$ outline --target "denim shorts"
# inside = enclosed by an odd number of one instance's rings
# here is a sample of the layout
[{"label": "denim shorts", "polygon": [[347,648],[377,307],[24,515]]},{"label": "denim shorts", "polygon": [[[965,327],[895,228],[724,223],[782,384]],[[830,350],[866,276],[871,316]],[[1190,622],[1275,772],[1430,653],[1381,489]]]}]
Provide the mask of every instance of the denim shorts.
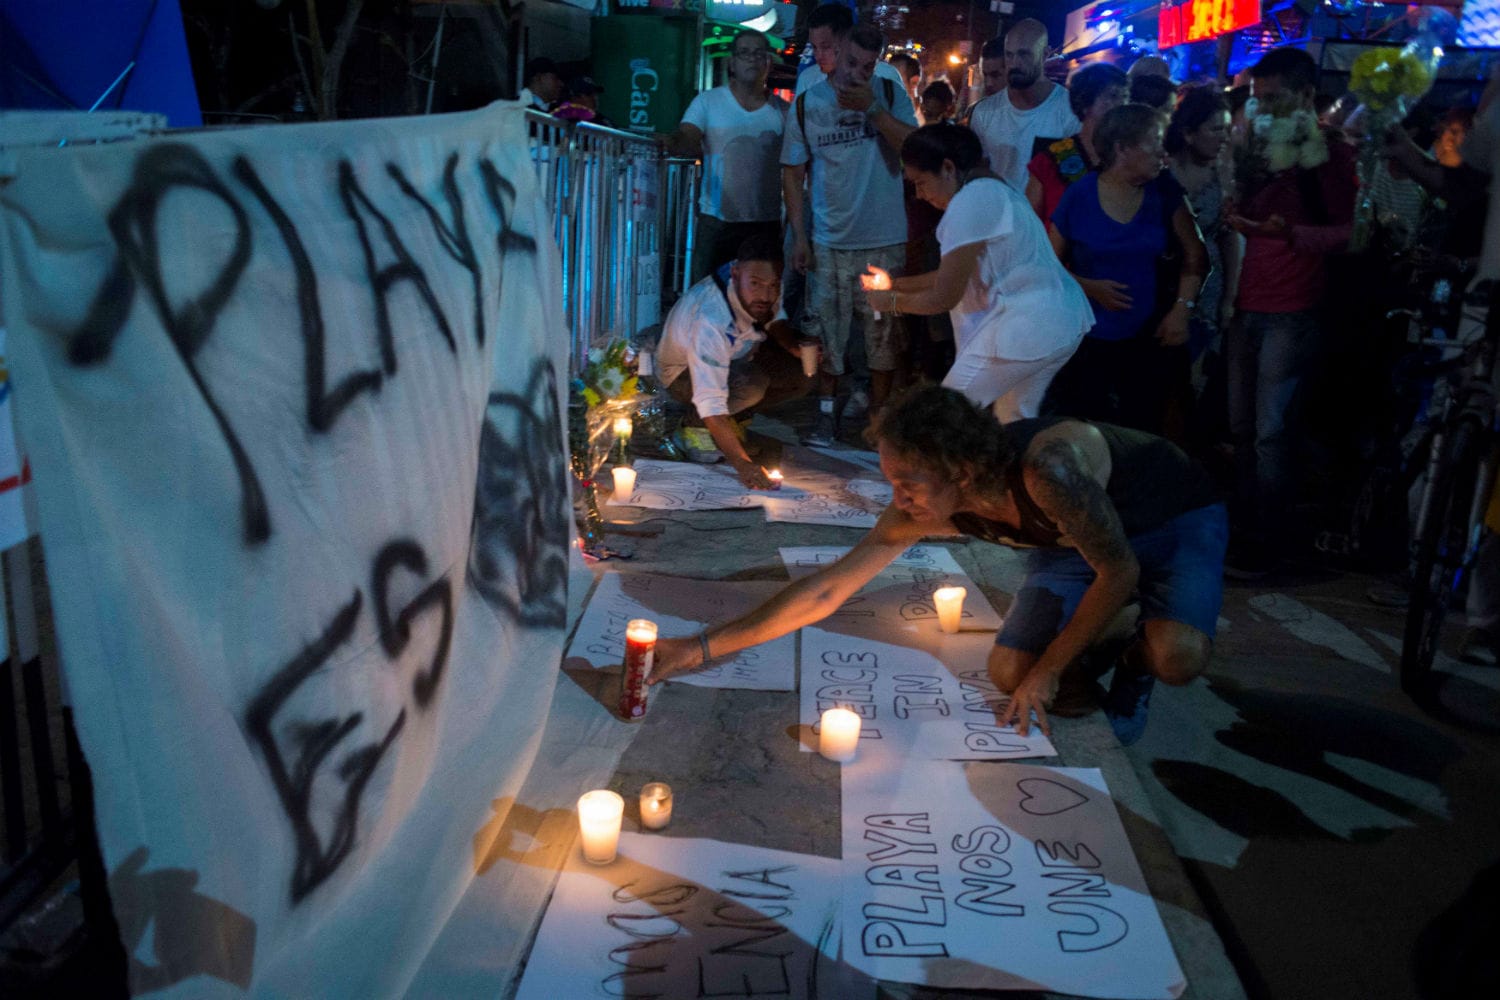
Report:
[{"label": "denim shorts", "polygon": [[[1142,606],[1141,621],[1163,619],[1187,624],[1213,639],[1223,596],[1222,571],[1228,536],[1227,514],[1224,504],[1214,504],[1183,513],[1160,526],[1127,539],[1141,567],[1137,591]],[[1071,547],[1030,550],[1026,556],[1027,573],[996,639],[996,645],[1040,654],[1067,623],[1096,574],[1081,555]]]}]

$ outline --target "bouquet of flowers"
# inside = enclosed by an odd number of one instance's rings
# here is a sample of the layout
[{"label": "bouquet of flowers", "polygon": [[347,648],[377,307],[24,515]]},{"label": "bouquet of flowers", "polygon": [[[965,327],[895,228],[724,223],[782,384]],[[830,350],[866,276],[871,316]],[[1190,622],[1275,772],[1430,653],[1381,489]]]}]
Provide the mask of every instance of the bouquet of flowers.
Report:
[{"label": "bouquet of flowers", "polygon": [[1372,194],[1373,184],[1382,165],[1382,149],[1387,134],[1405,117],[1412,107],[1430,89],[1443,49],[1424,22],[1424,28],[1403,48],[1376,48],[1365,51],[1355,60],[1351,69],[1350,90],[1360,101],[1366,113],[1368,126],[1358,161],[1360,188],[1350,246],[1357,253],[1369,245],[1375,221],[1376,208]]},{"label": "bouquet of flowers", "polygon": [[598,507],[595,479],[617,440],[623,456],[626,438],[615,433],[615,420],[633,416],[639,404],[639,379],[632,370],[633,355],[624,339],[618,339],[603,347],[589,350],[583,372],[572,380],[569,413],[569,439],[572,469],[581,490],[584,509],[582,533],[584,551],[601,557],[603,553],[603,519]]},{"label": "bouquet of flowers", "polygon": [[1249,122],[1247,141],[1236,150],[1236,171],[1241,200],[1248,201],[1276,174],[1292,168],[1314,169],[1330,159],[1327,141],[1314,114],[1303,108],[1285,108],[1272,104],[1259,106]]}]

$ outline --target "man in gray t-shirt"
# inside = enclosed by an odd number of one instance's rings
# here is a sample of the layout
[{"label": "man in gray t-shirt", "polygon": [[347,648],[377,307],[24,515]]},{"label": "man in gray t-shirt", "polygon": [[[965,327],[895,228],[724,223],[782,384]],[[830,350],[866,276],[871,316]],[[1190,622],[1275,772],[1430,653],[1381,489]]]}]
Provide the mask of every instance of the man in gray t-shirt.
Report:
[{"label": "man in gray t-shirt", "polygon": [[[838,432],[833,403],[844,367],[852,316],[857,310],[863,321],[871,383],[872,414],[885,403],[903,347],[900,328],[889,315],[875,317],[861,291],[859,277],[869,265],[898,271],[904,262],[906,223],[899,152],[902,141],[916,127],[915,112],[904,89],[873,77],[885,42],[873,25],[857,25],[841,41],[838,59],[828,78],[799,95],[788,115],[781,157],[786,216],[794,232],[793,266],[808,275],[803,331],[824,343],[818,421],[808,443],[829,444]],[[803,185],[809,174],[813,232],[808,233],[803,210]]]}]

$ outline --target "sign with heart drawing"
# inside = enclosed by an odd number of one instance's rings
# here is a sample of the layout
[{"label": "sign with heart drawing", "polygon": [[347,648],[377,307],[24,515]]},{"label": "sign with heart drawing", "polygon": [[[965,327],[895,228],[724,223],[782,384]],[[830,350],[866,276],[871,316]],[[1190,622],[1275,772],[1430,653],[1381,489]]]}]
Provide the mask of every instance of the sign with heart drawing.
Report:
[{"label": "sign with heart drawing", "polygon": [[900,762],[865,755],[843,767],[843,955],[852,965],[875,978],[948,989],[1033,990],[1111,998],[1175,998],[1186,988],[1184,977],[1100,770],[1001,763],[958,763],[907,758]]}]

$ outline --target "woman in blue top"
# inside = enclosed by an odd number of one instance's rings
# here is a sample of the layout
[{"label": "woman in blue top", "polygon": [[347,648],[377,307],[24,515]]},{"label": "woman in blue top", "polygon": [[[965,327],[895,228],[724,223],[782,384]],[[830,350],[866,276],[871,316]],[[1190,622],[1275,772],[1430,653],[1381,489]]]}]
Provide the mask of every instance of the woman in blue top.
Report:
[{"label": "woman in blue top", "polygon": [[[1160,434],[1173,375],[1185,364],[1190,319],[1207,269],[1206,250],[1180,188],[1163,172],[1165,118],[1146,105],[1127,105],[1110,111],[1099,124],[1094,138],[1102,169],[1069,186],[1054,212],[1048,229],[1054,248],[1095,306],[1096,323],[1074,356],[1055,377],[1049,397],[1049,410],[1071,416],[1108,421]],[[1175,282],[1161,274],[1164,261],[1181,263]]]}]

